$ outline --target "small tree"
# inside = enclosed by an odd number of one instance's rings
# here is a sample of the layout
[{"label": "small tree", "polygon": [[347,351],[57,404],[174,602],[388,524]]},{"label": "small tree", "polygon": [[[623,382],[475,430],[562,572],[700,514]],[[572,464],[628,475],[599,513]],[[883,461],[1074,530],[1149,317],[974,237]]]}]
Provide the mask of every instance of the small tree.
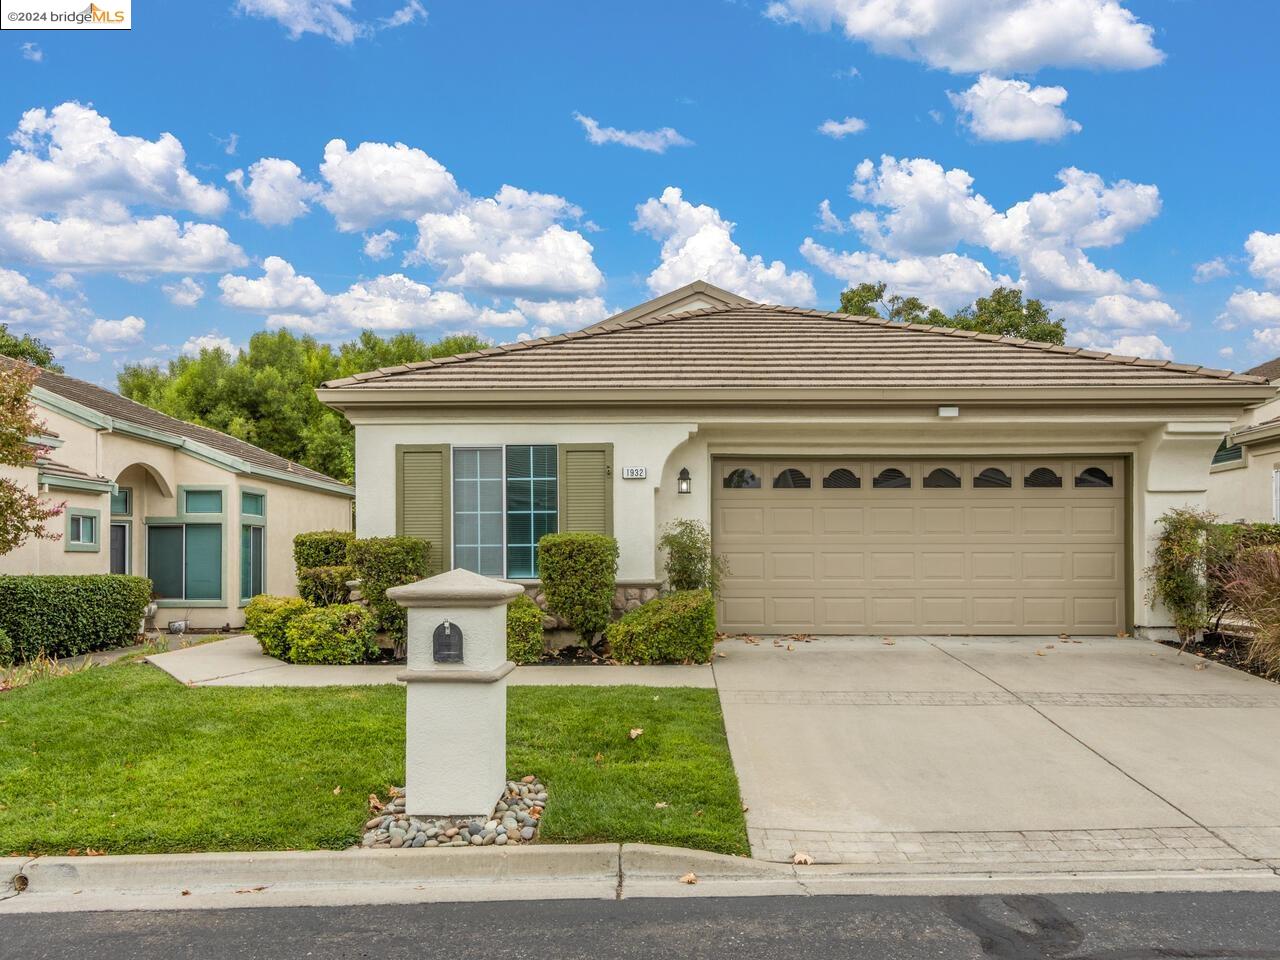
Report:
[{"label": "small tree", "polygon": [[1189,508],[1175,508],[1158,518],[1161,528],[1146,576],[1150,586],[1149,597],[1161,601],[1168,609],[1185,647],[1207,623],[1209,616],[1209,590],[1206,578],[1210,536],[1217,524],[1214,514]]},{"label": "small tree", "polygon": [[659,540],[659,546],[666,554],[665,566],[667,586],[672,592],[707,589],[716,595],[723,576],[727,571],[724,559],[713,553],[711,534],[699,520],[682,519],[668,524]]},{"label": "small tree", "polygon": [[[39,455],[48,449],[31,444],[30,439],[42,431],[43,425],[34,418],[28,396],[36,376],[35,368],[23,363],[4,362],[0,367],[0,465],[19,468],[34,466]],[[66,504],[50,504],[10,479],[2,478],[0,482],[0,556],[23,545],[30,538],[57,539],[60,535],[46,529],[47,522],[61,514]]]}]

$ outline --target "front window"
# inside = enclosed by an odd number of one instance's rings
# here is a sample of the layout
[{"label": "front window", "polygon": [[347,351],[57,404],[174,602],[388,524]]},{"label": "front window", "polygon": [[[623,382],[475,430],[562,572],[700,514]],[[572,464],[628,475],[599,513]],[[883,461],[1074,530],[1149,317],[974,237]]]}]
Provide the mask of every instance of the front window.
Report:
[{"label": "front window", "polygon": [[264,528],[260,525],[244,524],[242,528],[241,551],[241,574],[240,595],[242,600],[248,600],[265,592],[264,575]]},{"label": "front window", "polygon": [[558,531],[558,454],[556,445],[515,445],[502,448],[455,448],[453,462],[453,566],[490,576],[530,579],[538,577],[537,542],[543,535]]},{"label": "front window", "polygon": [[503,508],[503,454],[500,448],[460,449],[455,451],[453,477],[454,527],[454,566],[496,578],[504,576]]},{"label": "front window", "polygon": [[185,490],[184,495],[184,512],[190,514],[219,514],[223,512],[222,499],[222,492],[218,490]]},{"label": "front window", "polygon": [[111,514],[114,516],[128,516],[132,514],[132,492],[131,488],[125,487],[118,487],[115,493],[111,494]]},{"label": "front window", "polygon": [[217,600],[222,599],[222,524],[187,523],[183,524],[152,524],[147,529],[147,576],[152,580],[154,592],[160,599]]},{"label": "front window", "polygon": [[557,531],[558,476],[557,447],[553,445],[511,446],[506,449],[506,479],[507,577],[525,579],[537,577],[537,544],[541,536]]},{"label": "front window", "polygon": [[82,514],[74,514],[69,517],[69,542],[78,545],[91,546],[97,544],[97,519],[94,515]]}]

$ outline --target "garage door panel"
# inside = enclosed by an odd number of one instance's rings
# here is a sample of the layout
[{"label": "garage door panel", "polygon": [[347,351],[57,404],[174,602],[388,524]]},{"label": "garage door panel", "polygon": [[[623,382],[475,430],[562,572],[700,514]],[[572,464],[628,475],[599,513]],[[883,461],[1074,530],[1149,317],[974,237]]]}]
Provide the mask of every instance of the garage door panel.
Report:
[{"label": "garage door panel", "polygon": [[[713,511],[714,548],[729,562],[722,593],[722,627],[737,632],[1005,633],[1113,632],[1123,629],[1125,614],[1125,496],[1121,461],[999,461],[1009,485],[973,485],[981,471],[997,461],[892,462],[853,457],[837,461],[717,461]],[[721,487],[737,466],[752,466],[762,479],[760,487]],[[813,479],[810,488],[772,488],[772,479],[793,468]],[[923,478],[940,465],[961,479],[961,487],[924,487]],[[901,468],[913,486],[873,486],[872,479]],[[857,488],[842,474],[839,486],[824,487],[822,480],[838,467],[851,469],[862,482]],[[1091,473],[1078,488],[1075,478],[1089,467],[1097,467],[1112,485]]]}]

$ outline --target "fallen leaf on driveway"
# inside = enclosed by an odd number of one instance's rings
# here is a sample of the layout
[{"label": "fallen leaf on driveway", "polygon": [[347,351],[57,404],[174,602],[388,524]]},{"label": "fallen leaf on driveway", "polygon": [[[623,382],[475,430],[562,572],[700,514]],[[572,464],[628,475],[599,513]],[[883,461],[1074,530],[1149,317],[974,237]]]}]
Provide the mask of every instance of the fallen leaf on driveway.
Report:
[{"label": "fallen leaf on driveway", "polygon": [[1208,664],[1203,662],[1195,664],[1194,669],[1197,671],[1201,671],[1207,669]]},{"label": "fallen leaf on driveway", "polygon": [[698,878],[696,874],[692,872],[689,872],[679,878],[680,882],[691,885],[698,883]]},{"label": "fallen leaf on driveway", "polygon": [[249,888],[236,890],[235,893],[240,894],[261,892],[261,891],[266,889],[266,885],[262,885]]},{"label": "fallen leaf on driveway", "polygon": [[1035,652],[1037,656],[1045,656],[1047,655],[1044,650],[1036,650]]},{"label": "fallen leaf on driveway", "polygon": [[641,736],[644,732],[643,728],[631,728],[628,735],[629,739],[634,741]]},{"label": "fallen leaf on driveway", "polygon": [[726,658],[727,654],[721,651],[717,651],[716,656],[720,658]]},{"label": "fallen leaf on driveway", "polygon": [[191,891],[187,889],[183,889],[181,892],[182,897],[183,896],[189,896],[191,895]]},{"label": "fallen leaf on driveway", "polygon": [[881,641],[883,645],[896,645],[896,640],[890,637],[883,637]]},{"label": "fallen leaf on driveway", "polygon": [[794,651],[795,648],[793,643],[788,643],[786,647],[787,651]]},{"label": "fallen leaf on driveway", "polygon": [[793,864],[798,865],[812,865],[814,861],[811,855],[801,852],[796,852],[793,857]]}]

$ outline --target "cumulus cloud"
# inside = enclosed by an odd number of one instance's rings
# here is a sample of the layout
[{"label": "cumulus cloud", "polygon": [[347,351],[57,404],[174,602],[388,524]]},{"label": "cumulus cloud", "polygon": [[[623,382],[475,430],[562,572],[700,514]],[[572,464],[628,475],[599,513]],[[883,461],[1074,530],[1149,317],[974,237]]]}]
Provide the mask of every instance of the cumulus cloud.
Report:
[{"label": "cumulus cloud", "polygon": [[263,277],[255,279],[227,274],[220,279],[221,301],[234,308],[263,313],[294,311],[311,313],[324,309],[329,299],[312,278],[298,274],[289,262],[277,256],[269,256],[263,261]]},{"label": "cumulus cloud", "polygon": [[258,18],[275,20],[285,29],[290,39],[297,40],[305,34],[313,34],[327,38],[341,44],[350,44],[381,29],[401,27],[427,18],[427,12],[419,0],[410,0],[390,15],[372,23],[359,20],[354,17],[352,0],[237,0],[236,10],[240,13]]},{"label": "cumulus cloud", "polygon": [[109,223],[78,217],[66,217],[56,220],[18,214],[0,217],[0,254],[18,261],[53,269],[86,270],[109,270],[134,273],[207,272],[243,266],[247,261],[244,251],[233,242],[223,228],[210,224],[188,222],[180,224],[173,217],[163,216]]},{"label": "cumulus cloud", "polygon": [[848,116],[841,120],[827,119],[818,128],[818,132],[837,140],[842,139],[850,135],[861,133],[866,130],[868,125],[865,120],[852,116]]},{"label": "cumulus cloud", "polygon": [[303,332],[322,334],[368,329],[379,331],[395,331],[429,327],[454,326],[480,321],[483,311],[479,311],[462,296],[451,291],[436,291],[401,274],[391,274],[352,284],[345,292],[327,297],[321,309],[308,313],[272,312],[267,319],[270,327],[288,327]]},{"label": "cumulus cloud", "polygon": [[399,234],[392,230],[387,229],[364,237],[363,251],[366,256],[375,260],[387,259],[392,253],[392,245],[401,238]]},{"label": "cumulus cloud", "polygon": [[0,268],[0,319],[16,330],[36,333],[42,337],[65,342],[78,322],[80,310],[32,283],[25,275],[13,270]]},{"label": "cumulus cloud", "polygon": [[970,88],[958,93],[948,91],[948,97],[960,116],[963,124],[979,139],[991,141],[1056,140],[1083,129],[1079,123],[1067,117],[1061,108],[1068,95],[1066,89],[1060,86],[1034,86],[1024,81],[998,78],[984,73]]},{"label": "cumulus cloud", "polygon": [[229,337],[220,335],[216,330],[204,334],[192,336],[186,340],[180,349],[180,353],[185,356],[198,357],[203,350],[221,350],[234,357],[238,349]]},{"label": "cumulus cloud", "polygon": [[1109,337],[1094,331],[1089,331],[1082,337],[1072,338],[1073,345],[1079,345],[1091,350],[1099,350],[1122,356],[1134,356],[1149,359],[1173,360],[1174,356],[1171,347],[1155,334],[1139,335],[1123,335],[1116,337]]},{"label": "cumulus cloud", "polygon": [[1261,279],[1270,287],[1280,287],[1280,233],[1270,234],[1255,230],[1246,240],[1245,249],[1250,258],[1249,269],[1251,274]]},{"label": "cumulus cloud", "polygon": [[[602,297],[594,296],[565,301],[535,301],[522,298],[515,298],[516,308],[530,321],[538,325],[535,329],[549,332],[584,328],[602,320],[610,314]],[[534,336],[542,336],[547,334],[534,332]]]},{"label": "cumulus cloud", "polygon": [[747,256],[732,237],[735,224],[724,219],[718,210],[708,205],[695,205],[685,200],[679,188],[668,186],[659,198],[651,198],[638,206],[634,228],[648,233],[661,242],[661,262],[648,276],[648,287],[657,295],[696,280],[704,280],[754,300],[799,305],[810,305],[817,299],[811,279],[805,272],[789,270],[780,259],[767,264],[760,255]]},{"label": "cumulus cloud", "polygon": [[321,202],[334,216],[341,231],[354,231],[392,220],[414,220],[425,214],[453,209],[462,197],[454,178],[444,166],[421,150],[397,143],[364,142],[352,151],[342,139],[333,139],[326,145],[320,171],[328,186]]},{"label": "cumulus cloud", "polygon": [[287,225],[310,211],[310,203],[323,191],[321,186],[305,180],[298,165],[289,160],[274,158],[262,158],[249,167],[247,185],[244,171],[237,169],[228,174],[226,179],[234,184],[247,199],[250,207],[250,217],[267,226]]},{"label": "cumulus cloud", "polygon": [[593,118],[576,111],[573,116],[583,127],[589,142],[596,145],[618,144],[648,152],[662,154],[672,147],[693,146],[693,141],[685,137],[673,128],[665,127],[650,131],[640,130],[630,131],[613,127],[602,126]]},{"label": "cumulus cloud", "polygon": [[1197,283],[1204,283],[1223,278],[1230,275],[1232,271],[1224,258],[1218,257],[1194,265],[1193,281]]},{"label": "cumulus cloud", "polygon": [[779,0],[766,7],[766,14],[777,21],[801,23],[821,30],[840,29],[849,39],[865,43],[878,53],[914,60],[956,73],[1030,73],[1049,66],[1101,69],[1135,69],[1157,65],[1165,55],[1153,45],[1153,28],[1141,22],[1117,0],[991,0],[978,4],[966,0]]},{"label": "cumulus cloud", "polygon": [[90,328],[88,336],[90,341],[111,352],[119,352],[142,342],[146,324],[142,318],[130,315],[118,320],[95,319]]},{"label": "cumulus cloud", "polygon": [[951,311],[970,304],[979,296],[985,296],[998,285],[1011,285],[1015,282],[1005,275],[993,275],[985,264],[972,258],[953,253],[931,256],[888,259],[875,253],[860,251],[840,253],[807,238],[801,246],[802,256],[817,268],[851,286],[866,282],[884,282],[894,293],[905,296],[916,296],[930,304]]},{"label": "cumulus cloud", "polygon": [[593,246],[578,232],[565,229],[560,222],[580,219],[581,210],[560,196],[531,192],[505,184],[493,198],[470,199],[448,213],[425,213],[417,222],[419,236],[412,259],[440,267],[439,284],[448,287],[463,287],[493,294],[519,296],[531,299],[570,299],[594,293],[604,281],[592,258]]},{"label": "cumulus cloud", "polygon": [[163,285],[161,289],[173,305],[183,307],[193,307],[203,296],[205,291],[202,285],[190,277],[184,277],[175,283]]},{"label": "cumulus cloud", "polygon": [[1124,294],[1108,294],[1095,299],[1081,314],[1091,326],[1100,328],[1140,330],[1163,326],[1178,329],[1185,327],[1180,314],[1169,304],[1155,300],[1143,301]]},{"label": "cumulus cloud", "polygon": [[1225,329],[1233,329],[1242,322],[1255,324],[1280,323],[1280,294],[1264,291],[1246,289],[1236,291],[1228,299],[1223,313],[1220,317],[1220,325]]},{"label": "cumulus cloud", "polygon": [[20,49],[23,59],[33,62],[42,62],[44,55],[42,50],[37,43],[31,42],[25,42],[21,44]]}]

